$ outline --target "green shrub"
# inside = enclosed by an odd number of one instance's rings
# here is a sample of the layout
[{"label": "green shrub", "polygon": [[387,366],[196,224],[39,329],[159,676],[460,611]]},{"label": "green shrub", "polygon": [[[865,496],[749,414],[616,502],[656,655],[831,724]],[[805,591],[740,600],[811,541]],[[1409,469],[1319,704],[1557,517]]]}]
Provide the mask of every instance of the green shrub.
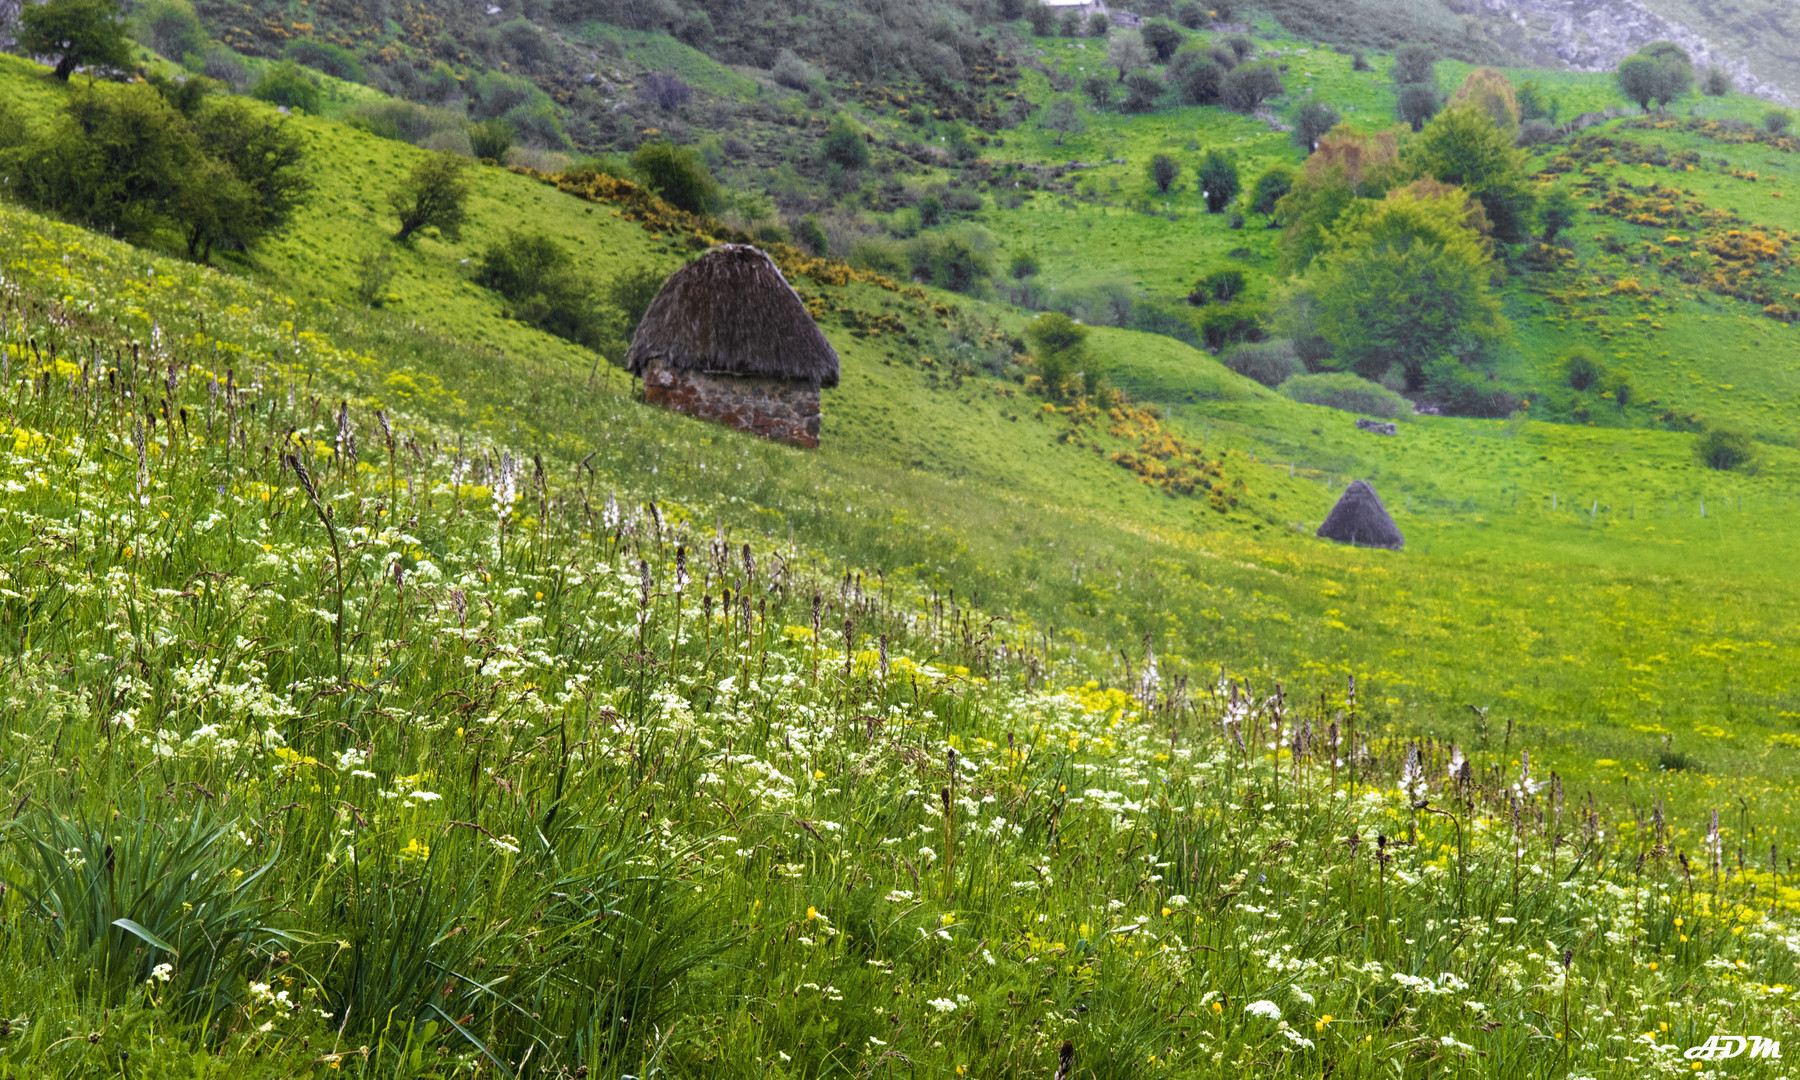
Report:
[{"label": "green shrub", "polygon": [[1411,403],[1386,387],[1347,372],[1300,374],[1286,379],[1277,387],[1280,393],[1291,400],[1388,419],[1403,417],[1411,413]]},{"label": "green shrub", "polygon": [[825,161],[837,165],[846,170],[861,169],[869,164],[870,154],[867,143],[861,130],[847,115],[840,114],[832,120],[827,133],[821,143],[821,150]]},{"label": "green shrub", "polygon": [[1522,399],[1492,378],[1451,356],[1442,356],[1426,364],[1423,373],[1423,394],[1444,413],[1451,415],[1487,418],[1503,418],[1523,407]]},{"label": "green shrub", "polygon": [[1700,463],[1713,470],[1753,472],[1760,462],[1761,453],[1753,438],[1745,432],[1721,428],[1708,428],[1695,441],[1695,455]]},{"label": "green shrub", "polygon": [[1025,335],[1031,346],[1039,376],[1043,381],[1046,395],[1052,398],[1062,398],[1069,381],[1079,369],[1084,371],[1091,366],[1086,344],[1090,329],[1076,322],[1066,314],[1051,312],[1039,316],[1026,326]]},{"label": "green shrub", "polygon": [[294,61],[285,61],[266,67],[250,90],[251,97],[306,114],[315,115],[321,111],[322,95],[316,79],[305,72]]},{"label": "green shrub", "polygon": [[1040,263],[1034,252],[1028,251],[1023,251],[1013,254],[1009,264],[1009,272],[1014,279],[1021,280],[1037,275],[1040,271]]},{"label": "green shrub", "polygon": [[1198,178],[1209,213],[1220,213],[1238,196],[1240,189],[1239,175],[1233,156],[1225,151],[1216,149],[1208,151],[1202,161]]},{"label": "green shrub", "polygon": [[1262,343],[1250,343],[1237,346],[1221,356],[1221,363],[1234,372],[1271,388],[1281,386],[1290,379],[1305,374],[1305,368],[1290,341],[1278,340]]},{"label": "green shrub", "polygon": [[617,274],[608,281],[601,292],[605,299],[621,319],[622,338],[629,341],[668,276],[651,266],[637,266]]},{"label": "green shrub", "polygon": [[1154,155],[1146,170],[1147,175],[1160,194],[1167,194],[1171,186],[1180,173],[1180,164],[1172,155],[1160,153]]},{"label": "green shrub", "polygon": [[1779,109],[1770,109],[1764,113],[1762,120],[1762,126],[1768,133],[1779,136],[1786,133],[1792,124],[1792,115],[1785,110]]},{"label": "green shrub", "polygon": [[515,131],[511,123],[503,118],[493,118],[470,125],[468,132],[472,155],[480,159],[502,162],[514,143]]},{"label": "green shrub", "polygon": [[1247,281],[1246,275],[1241,270],[1226,268],[1209,273],[1200,278],[1188,297],[1189,303],[1199,307],[1211,302],[1229,303],[1242,293]]},{"label": "green shrub", "polygon": [[641,182],[666,201],[680,209],[697,214],[707,212],[716,197],[718,189],[704,161],[693,148],[676,146],[666,141],[657,141],[641,145],[631,156],[632,169]]},{"label": "green shrub", "polygon": [[391,251],[381,250],[363,253],[358,259],[356,274],[357,279],[353,291],[357,300],[365,306],[375,308],[384,306],[390,295],[388,291],[396,274]]},{"label": "green shrub", "polygon": [[444,153],[433,153],[419,160],[399,187],[389,193],[389,203],[400,222],[394,240],[404,242],[421,229],[435,227],[447,238],[457,240],[467,215],[468,183],[464,175],[469,163],[461,157]]},{"label": "green shrub", "polygon": [[446,130],[460,130],[466,123],[461,116],[446,109],[431,107],[399,99],[385,99],[359,103],[346,114],[344,123],[386,139],[421,145],[434,134]]},{"label": "green shrub", "polygon": [[1295,114],[1293,122],[1293,142],[1308,153],[1315,148],[1319,139],[1338,125],[1341,119],[1339,112],[1323,102],[1314,100],[1306,102]]},{"label": "green shrub", "polygon": [[189,0],[153,0],[137,7],[132,19],[134,35],[138,40],[162,56],[178,61],[203,54],[211,42],[205,29]]},{"label": "green shrub", "polygon": [[898,241],[877,237],[865,237],[852,242],[847,260],[855,268],[901,280],[908,276],[911,266],[906,250]]},{"label": "green shrub", "polygon": [[598,289],[575,269],[573,257],[546,233],[508,233],[506,238],[483,251],[475,276],[476,282],[497,292],[511,303],[513,317],[581,345],[597,349],[606,338],[605,320],[594,302]]},{"label": "green shrub", "polygon": [[992,273],[991,260],[977,236],[959,231],[925,233],[911,242],[909,250],[913,278],[936,287],[966,294],[980,292]]},{"label": "green shrub", "polygon": [[335,43],[313,39],[301,39],[290,42],[283,51],[283,58],[347,82],[362,83],[366,80],[366,74],[361,64],[349,50]]},{"label": "green shrub", "polygon": [[1178,54],[1169,69],[1169,78],[1180,100],[1187,105],[1212,105],[1220,102],[1223,86],[1224,69],[1203,53],[1190,51]]},{"label": "green shrub", "polygon": [[1578,391],[1587,391],[1599,384],[1606,376],[1607,370],[1594,356],[1591,351],[1584,348],[1577,348],[1568,355],[1563,364],[1565,379],[1570,387]]},{"label": "green shrub", "polygon": [[1221,98],[1226,107],[1238,112],[1249,113],[1264,102],[1285,92],[1279,73],[1273,64],[1265,62],[1239,66],[1223,76],[1221,87]]}]

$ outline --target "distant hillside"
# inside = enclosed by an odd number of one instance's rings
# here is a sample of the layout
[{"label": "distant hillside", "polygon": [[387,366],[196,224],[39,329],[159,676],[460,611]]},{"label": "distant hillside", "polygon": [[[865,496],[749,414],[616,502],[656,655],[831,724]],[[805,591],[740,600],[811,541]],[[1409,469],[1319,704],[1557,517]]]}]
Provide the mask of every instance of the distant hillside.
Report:
[{"label": "distant hillside", "polygon": [[1584,71],[1610,71],[1623,58],[1651,41],[1672,40],[1684,46],[1699,67],[1718,66],[1729,73],[1740,91],[1790,105],[1800,94],[1800,11],[1780,0],[1745,0],[1735,3],[1717,3],[1712,0],[1481,0],[1444,0],[1467,8],[1482,23],[1487,37],[1532,65]]}]

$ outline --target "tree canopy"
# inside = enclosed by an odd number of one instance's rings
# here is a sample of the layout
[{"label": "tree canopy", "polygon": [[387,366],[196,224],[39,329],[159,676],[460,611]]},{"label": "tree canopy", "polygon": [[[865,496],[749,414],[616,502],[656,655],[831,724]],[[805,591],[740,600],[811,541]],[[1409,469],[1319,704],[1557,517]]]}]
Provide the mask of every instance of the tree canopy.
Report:
[{"label": "tree canopy", "polygon": [[127,71],[134,66],[127,29],[118,0],[47,0],[37,4],[26,4],[19,16],[18,51],[28,55],[58,57],[53,73],[57,79],[67,81],[77,67],[86,67],[111,71]]},{"label": "tree canopy", "polygon": [[1497,239],[1510,244],[1528,240],[1536,197],[1524,152],[1514,147],[1513,138],[1502,129],[1478,100],[1467,99],[1434,118],[1406,148],[1406,163],[1420,174],[1463,189],[1480,201]]},{"label": "tree canopy", "polygon": [[1653,104],[1660,110],[1693,87],[1693,74],[1691,61],[1686,52],[1672,42],[1654,42],[1622,61],[1616,70],[1616,82],[1622,94],[1648,112]]},{"label": "tree canopy", "polygon": [[1423,386],[1428,366],[1447,354],[1466,364],[1479,362],[1511,333],[1488,283],[1491,265],[1480,236],[1468,223],[1468,196],[1460,189],[1425,180],[1397,190],[1381,200],[1358,200],[1344,211],[1326,246],[1297,287],[1305,296],[1317,331],[1332,345],[1334,355],[1321,366],[1348,370],[1375,380],[1398,364],[1410,389]]}]

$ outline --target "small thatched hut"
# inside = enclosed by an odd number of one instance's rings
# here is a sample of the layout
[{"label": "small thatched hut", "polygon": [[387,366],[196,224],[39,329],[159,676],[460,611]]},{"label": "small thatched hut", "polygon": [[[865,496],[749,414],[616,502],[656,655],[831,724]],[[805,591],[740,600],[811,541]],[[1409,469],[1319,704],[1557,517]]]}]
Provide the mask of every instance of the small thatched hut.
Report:
[{"label": "small thatched hut", "polygon": [[670,276],[654,299],[635,333],[627,355],[627,370],[642,377],[646,401],[772,439],[817,448],[821,421],[820,389],[839,385],[839,358],[775,263],[763,252],[749,245],[722,245]]},{"label": "small thatched hut", "polygon": [[1318,536],[1342,543],[1399,550],[1404,546],[1404,539],[1376,492],[1366,481],[1355,480],[1346,489],[1317,532]]}]

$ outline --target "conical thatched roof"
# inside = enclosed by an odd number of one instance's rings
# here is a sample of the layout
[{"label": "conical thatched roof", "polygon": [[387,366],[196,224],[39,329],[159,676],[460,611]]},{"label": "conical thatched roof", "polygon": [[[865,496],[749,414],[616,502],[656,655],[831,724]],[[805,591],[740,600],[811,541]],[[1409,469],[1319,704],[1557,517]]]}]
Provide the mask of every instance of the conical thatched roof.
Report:
[{"label": "conical thatched roof", "polygon": [[1317,532],[1318,536],[1342,543],[1399,550],[1404,546],[1404,539],[1373,487],[1357,479],[1350,484]]},{"label": "conical thatched roof", "polygon": [[654,299],[637,329],[627,355],[627,369],[639,376],[652,365],[680,371],[787,379],[829,388],[839,384],[839,358],[775,263],[761,250],[749,245],[722,245],[670,276]]}]

